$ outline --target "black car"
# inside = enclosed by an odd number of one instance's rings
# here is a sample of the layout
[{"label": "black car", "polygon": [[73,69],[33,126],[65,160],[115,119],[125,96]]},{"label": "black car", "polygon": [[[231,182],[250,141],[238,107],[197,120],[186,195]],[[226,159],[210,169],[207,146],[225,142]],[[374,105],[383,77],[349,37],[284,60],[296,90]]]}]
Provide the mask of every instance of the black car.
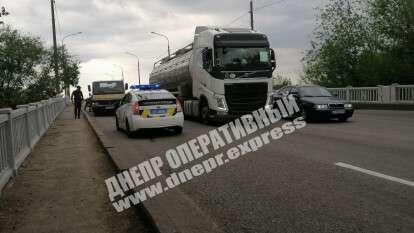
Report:
[{"label": "black car", "polygon": [[307,120],[325,119],[336,118],[340,121],[347,121],[348,118],[352,117],[354,110],[352,104],[346,102],[337,98],[331,94],[328,90],[322,87],[314,85],[300,85],[296,86],[286,86],[280,89],[275,93],[274,97],[275,103],[274,107],[278,108],[275,101],[288,95],[294,96],[298,105],[300,109],[300,113],[297,115],[303,116]]}]

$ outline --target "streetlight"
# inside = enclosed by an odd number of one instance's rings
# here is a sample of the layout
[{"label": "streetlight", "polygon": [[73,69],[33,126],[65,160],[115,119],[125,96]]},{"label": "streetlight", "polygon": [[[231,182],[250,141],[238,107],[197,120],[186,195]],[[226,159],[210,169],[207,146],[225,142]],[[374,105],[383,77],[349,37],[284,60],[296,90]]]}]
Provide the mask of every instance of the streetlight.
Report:
[{"label": "streetlight", "polygon": [[140,75],[140,65],[138,56],[130,52],[126,52],[126,54],[133,56],[137,58],[137,63],[138,77],[138,82],[139,80],[138,84],[140,85],[141,84]]},{"label": "streetlight", "polygon": [[119,68],[120,68],[122,75],[122,79],[124,82],[124,71],[122,66],[115,64],[112,65]]},{"label": "streetlight", "polygon": [[[81,34],[83,33],[81,32],[75,32],[77,33],[72,33],[67,35],[63,37],[61,41],[62,49],[62,55],[63,63],[64,63],[62,68],[64,69],[66,65],[66,59],[64,55],[64,40],[69,37],[74,36]],[[68,96],[70,95],[69,91],[69,87],[65,87],[65,95]]]},{"label": "streetlight", "polygon": [[168,44],[168,56],[170,59],[171,54],[170,53],[170,45],[169,38],[165,35],[160,33],[154,32],[150,32],[153,34],[163,37],[167,39],[167,44],[168,42],[167,46]]}]

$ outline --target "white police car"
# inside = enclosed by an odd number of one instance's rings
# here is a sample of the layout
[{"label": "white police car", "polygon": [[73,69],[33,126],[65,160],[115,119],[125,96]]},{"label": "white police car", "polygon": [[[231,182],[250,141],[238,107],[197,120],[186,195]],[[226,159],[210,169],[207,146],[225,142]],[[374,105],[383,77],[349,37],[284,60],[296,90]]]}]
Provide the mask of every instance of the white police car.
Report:
[{"label": "white police car", "polygon": [[181,134],[184,122],[184,117],[180,103],[173,94],[165,90],[160,90],[159,84],[154,84],[150,85],[134,85],[130,87],[131,91],[126,94],[122,99],[116,111],[116,126],[117,130],[124,129],[129,137],[133,136],[135,132],[140,129],[163,128],[170,128],[177,134]]}]

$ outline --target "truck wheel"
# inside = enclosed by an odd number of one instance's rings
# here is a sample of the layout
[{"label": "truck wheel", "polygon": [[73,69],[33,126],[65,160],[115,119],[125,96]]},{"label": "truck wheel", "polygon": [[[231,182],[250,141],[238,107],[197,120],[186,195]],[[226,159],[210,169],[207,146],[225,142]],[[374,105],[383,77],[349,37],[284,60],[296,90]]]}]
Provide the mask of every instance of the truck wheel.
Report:
[{"label": "truck wheel", "polygon": [[200,118],[201,122],[205,124],[209,124],[211,120],[210,119],[210,110],[208,106],[208,103],[204,101],[201,103],[200,114]]},{"label": "truck wheel", "polygon": [[93,110],[94,116],[100,116],[100,114],[101,114],[99,110]]}]

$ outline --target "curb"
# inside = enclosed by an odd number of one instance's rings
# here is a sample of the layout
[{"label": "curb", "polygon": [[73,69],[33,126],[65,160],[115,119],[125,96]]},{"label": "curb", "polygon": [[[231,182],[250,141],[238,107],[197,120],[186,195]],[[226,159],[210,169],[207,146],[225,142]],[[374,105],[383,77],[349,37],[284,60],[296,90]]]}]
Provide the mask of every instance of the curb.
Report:
[{"label": "curb", "polygon": [[[208,216],[188,197],[177,188],[168,191],[168,193],[164,193],[153,199],[140,203],[137,207],[142,209],[146,216],[157,232],[162,233],[224,233],[212,219]],[[126,167],[116,158],[122,157],[122,155],[115,145],[102,131],[90,115],[82,109],[82,112],[97,137],[99,142],[111,160],[118,172],[123,170],[122,167]],[[139,190],[132,190],[132,193]]]}]

